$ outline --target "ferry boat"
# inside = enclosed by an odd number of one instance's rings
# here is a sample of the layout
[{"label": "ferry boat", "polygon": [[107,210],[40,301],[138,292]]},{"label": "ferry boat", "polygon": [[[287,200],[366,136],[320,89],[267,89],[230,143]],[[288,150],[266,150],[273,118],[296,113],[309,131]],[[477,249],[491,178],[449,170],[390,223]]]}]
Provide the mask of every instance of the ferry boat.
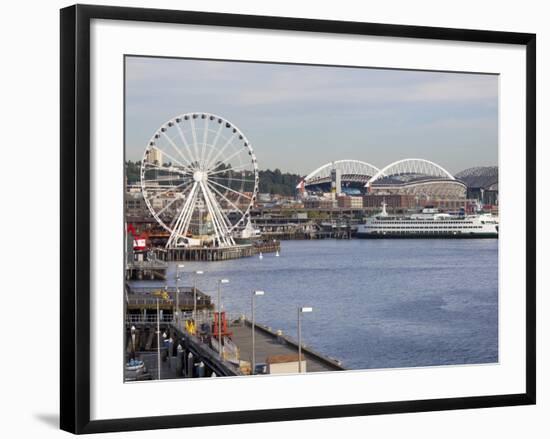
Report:
[{"label": "ferry boat", "polygon": [[467,215],[453,215],[446,213],[441,213],[433,207],[425,207],[422,212],[406,216],[396,216],[388,215],[386,208],[386,203],[382,203],[382,212],[369,218],[362,224],[358,225],[357,234],[358,238],[378,239],[383,238],[463,238],[498,238],[498,231],[499,225],[498,218],[489,214]]}]

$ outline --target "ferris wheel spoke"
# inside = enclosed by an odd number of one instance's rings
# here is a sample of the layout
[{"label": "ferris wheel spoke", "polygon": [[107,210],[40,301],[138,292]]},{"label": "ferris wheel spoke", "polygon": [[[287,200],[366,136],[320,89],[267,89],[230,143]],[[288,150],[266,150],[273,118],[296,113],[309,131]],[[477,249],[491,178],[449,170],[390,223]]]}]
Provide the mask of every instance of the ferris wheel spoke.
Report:
[{"label": "ferris wheel spoke", "polygon": [[182,184],[176,182],[181,181],[184,183],[188,181],[188,177],[184,177],[174,178],[170,177],[168,178],[158,178],[151,180],[142,180],[142,188],[147,189],[145,190],[153,191],[164,188],[168,189],[168,187],[173,187],[173,185],[159,185],[159,183],[173,183]]},{"label": "ferris wheel spoke", "polygon": [[237,211],[239,212],[243,215],[246,213],[243,211],[230,200],[223,194],[214,187],[207,182],[208,186],[223,199],[229,204]]},{"label": "ferris wheel spoke", "polygon": [[221,133],[223,129],[223,125],[224,124],[220,123],[215,137],[210,150],[208,153],[206,160],[206,164],[210,163],[210,160],[215,149],[218,141],[220,137]]},{"label": "ferris wheel spoke", "polygon": [[191,123],[191,127],[193,142],[193,148],[195,152],[196,161],[196,165],[200,163],[200,157],[198,149],[198,145],[196,129],[193,117],[190,119]]},{"label": "ferris wheel spoke", "polygon": [[[169,228],[172,230],[174,229],[174,226],[179,218],[179,215],[174,215],[170,222]],[[183,196],[181,196],[177,199],[181,201],[183,201],[184,200]],[[185,193],[189,188],[190,190],[191,186],[188,188],[186,188]],[[186,199],[185,199],[186,202],[188,200]]]},{"label": "ferris wheel spoke", "polygon": [[146,162],[144,162],[145,171],[159,170],[178,174],[186,175],[190,175],[193,173],[187,168],[181,169],[176,167],[170,166],[169,167],[161,166],[152,163]]},{"label": "ferris wheel spoke", "polygon": [[208,172],[208,176],[210,179],[210,176],[215,175],[226,172],[231,172],[247,170],[247,168],[251,168],[249,164],[244,164],[236,167],[232,167],[224,169],[220,169],[216,171]]},{"label": "ferris wheel spoke", "polygon": [[231,144],[235,136],[235,133],[231,135],[231,136],[222,147],[211,161],[207,164],[207,168],[205,169],[209,170],[211,169],[213,165],[215,165],[217,160],[225,150],[229,144]]},{"label": "ferris wheel spoke", "polygon": [[176,215],[174,215],[171,220],[168,227],[169,227],[170,230],[173,230],[174,229],[174,225],[176,221],[178,218],[178,216]]},{"label": "ferris wheel spoke", "polygon": [[142,182],[145,183],[152,183],[165,182],[183,180],[188,180],[193,177],[188,175],[178,174],[174,175],[163,175],[159,176],[153,175],[144,175]]},{"label": "ferris wheel spoke", "polygon": [[186,168],[188,168],[192,173],[191,169],[192,165],[188,160],[182,153],[181,151],[169,136],[164,132],[162,132],[162,134],[175,151],[180,155],[183,160],[187,162]]},{"label": "ferris wheel spoke", "polygon": [[[186,139],[182,130],[179,125],[180,124],[177,124],[175,125],[183,142],[187,152],[191,158],[191,160],[195,159],[194,158],[189,145]],[[188,161],[190,162],[188,163],[192,163],[192,161]]]},{"label": "ferris wheel spoke", "polygon": [[[171,187],[164,191],[159,193],[157,193],[151,196],[150,198],[153,199],[157,198],[166,194],[185,185],[189,185],[188,186],[192,183],[193,180],[189,180],[175,186]],[[152,188],[151,186],[150,189]]]},{"label": "ferris wheel spoke", "polygon": [[250,183],[254,183],[256,181],[253,179],[242,179],[230,177],[209,176],[208,178],[211,179],[219,180],[237,181]]},{"label": "ferris wheel spoke", "polygon": [[174,162],[178,164],[184,168],[187,169],[192,173],[192,170],[190,169],[185,165],[165,151],[160,149],[156,146],[153,146],[153,148],[154,148],[161,152],[161,154],[165,155],[166,156]]},{"label": "ferris wheel spoke", "polygon": [[204,169],[205,161],[205,155],[208,136],[209,117],[205,117],[204,130],[202,142],[201,154],[201,158],[200,163],[201,169]]},{"label": "ferris wheel spoke", "polygon": [[176,197],[165,206],[160,210],[157,213],[156,211],[156,216],[158,217],[174,204],[177,200],[178,201],[182,199],[181,197]]},{"label": "ferris wheel spoke", "polygon": [[238,195],[248,199],[251,200],[252,200],[252,198],[246,195],[231,188],[221,184],[214,181],[212,181],[212,183],[217,185]]},{"label": "ferris wheel spoke", "polygon": [[226,163],[230,164],[230,161],[234,158],[241,154],[245,153],[246,154],[245,150],[238,149],[237,151],[236,151],[228,157],[226,158],[224,158],[224,163]]}]

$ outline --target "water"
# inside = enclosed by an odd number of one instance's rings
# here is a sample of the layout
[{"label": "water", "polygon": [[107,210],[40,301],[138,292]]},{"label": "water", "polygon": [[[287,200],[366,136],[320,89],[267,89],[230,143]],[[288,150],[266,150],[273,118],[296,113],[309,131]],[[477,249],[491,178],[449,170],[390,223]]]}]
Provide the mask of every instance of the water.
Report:
[{"label": "water", "polygon": [[[198,278],[197,287],[216,298],[216,279],[227,278],[231,283],[222,286],[222,307],[228,312],[250,314],[252,290],[265,290],[265,296],[256,299],[256,320],[295,337],[297,332],[297,306],[312,306],[314,312],[303,315],[302,334],[304,343],[325,354],[341,360],[346,368],[355,369],[489,363],[498,362],[498,240],[320,240],[316,241],[282,241],[281,257],[266,253],[261,261],[258,257],[219,262],[185,262],[181,285],[190,285],[192,281],[188,273],[200,269],[206,273]],[[170,264],[169,279],[175,279],[175,264]]]}]

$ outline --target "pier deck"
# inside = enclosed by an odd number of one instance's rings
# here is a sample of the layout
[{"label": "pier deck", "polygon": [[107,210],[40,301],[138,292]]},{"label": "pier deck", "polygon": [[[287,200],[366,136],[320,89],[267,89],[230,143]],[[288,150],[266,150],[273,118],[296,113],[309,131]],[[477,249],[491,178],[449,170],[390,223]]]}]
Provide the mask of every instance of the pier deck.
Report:
[{"label": "pier deck", "polygon": [[[208,310],[212,308],[211,297],[199,289],[194,290],[192,286],[182,286],[177,289],[174,287],[136,287],[126,283],[127,301],[127,309],[132,311],[148,309],[149,310],[155,310],[157,305],[157,299],[161,310],[175,310],[176,304],[179,304],[180,312],[193,311],[195,302],[195,292],[196,294],[196,304],[198,310]],[[157,293],[165,293],[165,297],[158,297]],[[176,297],[179,290],[179,297]],[[152,318],[157,319],[153,314]]]},{"label": "pier deck", "polygon": [[[279,336],[276,333],[261,325],[255,324],[255,338],[256,364],[265,363],[267,357],[275,355],[296,355],[298,352],[298,347],[296,342],[285,335]],[[346,370],[337,361],[329,358],[308,348],[303,346],[302,349],[302,357],[306,362],[306,368],[307,372],[325,372],[329,371]],[[251,324],[247,319],[243,323],[231,326],[232,336],[233,342],[239,347],[241,360],[247,361],[251,362],[252,354]]]}]

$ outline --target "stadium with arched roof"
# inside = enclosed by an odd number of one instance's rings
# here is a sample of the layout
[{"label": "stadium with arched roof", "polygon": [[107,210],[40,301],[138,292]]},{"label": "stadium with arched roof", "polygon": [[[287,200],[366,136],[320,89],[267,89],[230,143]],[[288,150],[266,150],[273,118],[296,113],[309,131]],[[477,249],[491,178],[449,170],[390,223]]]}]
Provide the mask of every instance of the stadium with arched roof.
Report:
[{"label": "stadium with arched roof", "polygon": [[456,178],[465,183],[467,187],[467,197],[470,199],[476,199],[487,205],[498,205],[498,183],[499,175],[497,166],[480,166],[466,169],[456,174]]},{"label": "stadium with arched roof", "polygon": [[365,185],[369,194],[373,194],[382,195],[386,194],[397,195],[411,195],[428,199],[432,198],[441,199],[462,199],[466,198],[466,186],[463,182],[458,180],[449,172],[441,166],[433,162],[423,159],[413,158],[399,160],[390,164],[383,168],[368,181]]},{"label": "stadium with arched roof", "polygon": [[456,174],[456,178],[462,181],[470,188],[481,188],[484,190],[493,190],[498,191],[498,166],[482,166],[480,167],[475,167],[464,170]]},{"label": "stadium with arched roof", "polygon": [[319,167],[307,175],[300,183],[297,188],[306,190],[309,192],[331,192],[331,186],[335,181],[339,181],[339,189],[336,191],[351,194],[359,194],[365,192],[365,184],[380,170],[375,166],[367,162],[356,160],[339,160],[327,163]]}]

